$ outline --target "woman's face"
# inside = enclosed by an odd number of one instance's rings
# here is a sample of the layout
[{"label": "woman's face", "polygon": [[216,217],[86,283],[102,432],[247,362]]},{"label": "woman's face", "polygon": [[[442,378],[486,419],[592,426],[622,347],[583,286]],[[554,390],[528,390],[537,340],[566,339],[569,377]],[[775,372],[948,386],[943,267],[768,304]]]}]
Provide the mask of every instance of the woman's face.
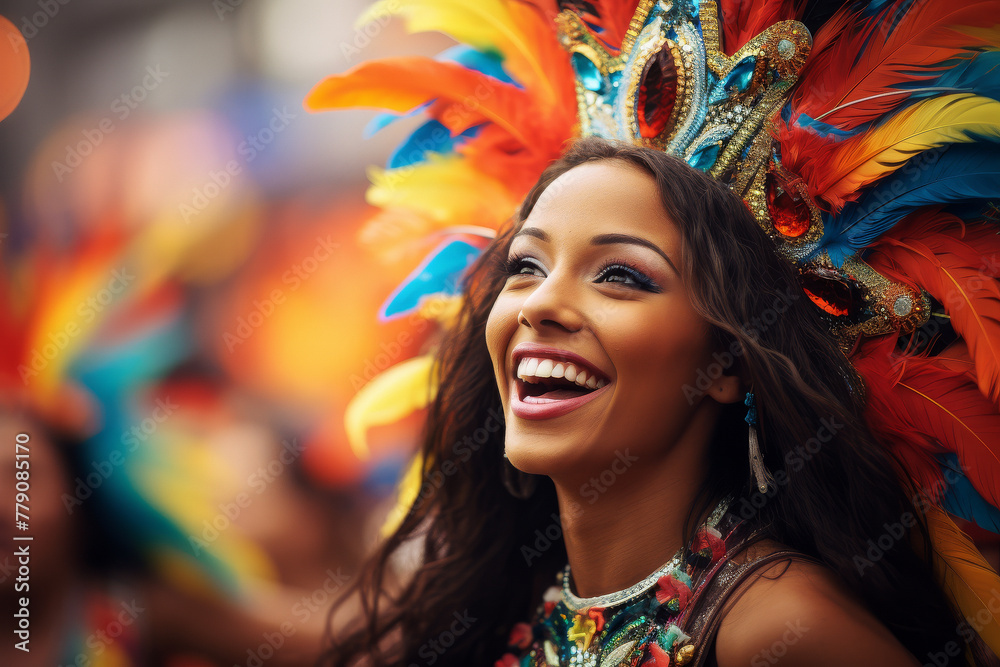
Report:
[{"label": "woman's face", "polygon": [[681,232],[663,209],[653,177],[636,167],[620,161],[606,160],[579,165],[562,175],[547,188],[513,240],[508,257],[509,276],[490,313],[485,334],[506,419],[506,453],[513,466],[530,473],[583,477],[604,469],[622,452],[634,457],[661,457],[688,428],[697,411],[719,407],[697,390],[698,371],[711,365],[710,326],[694,309],[680,272]]}]

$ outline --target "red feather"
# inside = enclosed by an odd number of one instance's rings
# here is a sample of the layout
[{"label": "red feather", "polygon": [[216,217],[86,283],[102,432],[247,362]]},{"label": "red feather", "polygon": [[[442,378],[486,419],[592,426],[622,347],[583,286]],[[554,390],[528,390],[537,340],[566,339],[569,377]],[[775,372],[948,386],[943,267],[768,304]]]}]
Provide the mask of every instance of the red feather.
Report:
[{"label": "red feather", "polygon": [[874,435],[884,442],[900,461],[915,484],[924,489],[940,489],[942,477],[940,467],[933,454],[942,451],[930,437],[915,426],[908,412],[913,406],[897,387],[900,371],[894,351],[897,335],[889,335],[866,341],[850,359],[865,381],[866,389],[866,420]]},{"label": "red feather", "polygon": [[799,125],[799,116],[804,115],[842,130],[852,130],[864,124],[885,118],[904,106],[905,93],[900,93],[900,83],[918,88],[923,82],[931,86],[939,75],[955,65],[955,59],[966,59],[991,44],[987,31],[962,33],[960,27],[981,25],[983,16],[1000,16],[1000,0],[985,0],[972,3],[923,2],[904,9],[898,0],[875,17],[865,17],[862,11],[846,7],[829,20],[817,33],[810,56],[788,105],[788,122],[776,118],[772,133],[780,144],[782,164],[789,170],[804,177],[814,196],[824,194],[804,175],[812,164],[827,164],[827,182],[836,182],[846,174],[829,172],[829,147],[841,140],[837,136],[819,134],[807,124]]},{"label": "red feather", "polygon": [[918,485],[932,495],[944,488],[935,454],[951,452],[958,456],[964,473],[979,493],[994,506],[1000,506],[1000,411],[981,394],[968,371],[948,369],[948,363],[932,357],[915,357],[894,354],[894,336],[887,336],[868,343],[853,361],[868,386],[868,420],[873,432],[887,442]]},{"label": "red feather", "polygon": [[942,303],[951,319],[952,328],[965,340],[975,364],[975,374],[980,391],[996,405],[1000,405],[1000,283],[996,279],[1000,272],[1000,239],[994,225],[982,224],[965,226],[956,216],[931,211],[910,216],[880,238],[871,248],[872,253],[865,259],[871,266],[891,280],[922,287]]},{"label": "red feather", "polygon": [[722,50],[728,55],[733,55],[751,39],[779,21],[798,19],[805,5],[805,0],[766,0],[762,2],[746,2],[746,0],[720,0],[720,30],[722,34]]},{"label": "red feather", "polygon": [[809,60],[801,75],[801,81],[791,101],[793,113],[803,113],[845,130],[882,116],[899,107],[901,95],[873,97],[897,89],[898,84],[931,80],[953,66],[955,57],[971,57],[974,47],[987,45],[983,39],[958,31],[957,27],[980,25],[983,17],[1000,15],[1000,0],[983,0],[971,3],[924,2],[901,8],[906,2],[897,2],[883,10],[879,17],[865,19],[848,7],[841,11],[817,33]]}]

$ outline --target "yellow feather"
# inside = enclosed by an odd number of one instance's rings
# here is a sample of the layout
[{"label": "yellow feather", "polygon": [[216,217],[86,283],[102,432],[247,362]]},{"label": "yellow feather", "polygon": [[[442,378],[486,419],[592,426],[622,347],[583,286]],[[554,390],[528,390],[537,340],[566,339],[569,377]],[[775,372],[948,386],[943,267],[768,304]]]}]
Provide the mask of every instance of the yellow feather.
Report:
[{"label": "yellow feather", "polygon": [[518,203],[503,184],[475,170],[463,159],[457,156],[444,157],[431,155],[426,163],[387,170],[371,167],[368,174],[372,184],[366,194],[367,202],[374,206],[389,210],[403,208],[424,216],[445,226],[468,223],[471,219],[481,226],[497,228],[514,213]]},{"label": "yellow feather", "polygon": [[404,17],[410,33],[438,31],[482,51],[498,51],[503,54],[506,70],[523,84],[528,84],[527,77],[544,88],[551,97],[553,94],[545,68],[538,58],[539,45],[528,39],[521,23],[526,17],[514,18],[507,3],[497,0],[477,0],[473,2],[466,0],[381,0],[372,5],[355,23],[359,27],[395,14]]},{"label": "yellow feather", "polygon": [[365,433],[373,426],[391,424],[426,406],[436,393],[436,386],[431,376],[433,357],[429,354],[405,361],[393,366],[374,378],[353,397],[347,407],[345,415],[345,424],[350,445],[359,458],[366,458],[370,455]]},{"label": "yellow feather", "polygon": [[934,555],[934,566],[936,574],[970,626],[975,629],[993,652],[1000,656],[1000,617],[991,608],[1000,608],[1000,576],[982,556],[968,536],[960,530],[944,511],[936,506],[931,505],[926,513],[927,522]]},{"label": "yellow feather", "polygon": [[403,519],[416,499],[421,486],[423,457],[419,452],[411,463],[397,487],[397,503],[389,512],[380,530],[382,536],[387,537],[398,528]]},{"label": "yellow feather", "polygon": [[[37,350],[48,362],[38,370],[29,386],[39,401],[43,403],[58,396],[58,390],[64,378],[66,370],[76,359],[80,352],[89,345],[93,336],[104,319],[100,314],[113,308],[129,294],[128,290],[119,289],[119,295],[107,288],[116,268],[121,268],[124,264],[115,265],[112,258],[84,267],[66,276],[60,294],[51,294],[49,303],[40,313],[32,328],[30,350]],[[105,297],[111,297],[106,301],[99,301]],[[56,341],[61,343],[57,348]]]},{"label": "yellow feather", "polygon": [[826,188],[818,187],[826,199],[839,205],[848,197],[863,187],[893,172],[918,153],[947,144],[972,142],[988,138],[1000,138],[1000,102],[989,98],[968,94],[954,94],[931,99],[914,105],[898,113],[883,124],[867,133],[856,142],[848,140],[832,151],[829,161],[838,167],[830,173],[848,174]]}]

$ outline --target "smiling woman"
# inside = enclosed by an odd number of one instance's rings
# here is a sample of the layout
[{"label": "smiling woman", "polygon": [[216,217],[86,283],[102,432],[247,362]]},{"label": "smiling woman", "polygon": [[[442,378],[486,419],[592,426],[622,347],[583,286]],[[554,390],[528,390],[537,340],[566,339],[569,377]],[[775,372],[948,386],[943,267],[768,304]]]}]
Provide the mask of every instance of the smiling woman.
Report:
[{"label": "smiling woman", "polygon": [[[960,618],[932,573],[925,521],[886,451],[866,428],[864,384],[798,285],[798,278],[737,196],[715,180],[660,151],[588,137],[543,173],[511,225],[500,233],[471,271],[459,320],[442,344],[434,370],[441,386],[430,408],[423,448],[425,478],[444,465],[458,470],[412,509],[379,550],[351,593],[360,593],[366,622],[343,636],[327,657],[331,664],[564,665],[758,665],[781,659],[783,665],[911,665],[950,646],[988,665],[977,635],[961,633]],[[422,546],[422,564],[385,607],[384,577],[389,556],[415,538]],[[472,454],[454,446],[500,410],[505,425]],[[448,630],[456,612],[471,620],[459,635]],[[761,451],[746,434],[755,414]],[[751,467],[755,455],[775,475]],[[878,544],[878,557],[857,565]]]}]

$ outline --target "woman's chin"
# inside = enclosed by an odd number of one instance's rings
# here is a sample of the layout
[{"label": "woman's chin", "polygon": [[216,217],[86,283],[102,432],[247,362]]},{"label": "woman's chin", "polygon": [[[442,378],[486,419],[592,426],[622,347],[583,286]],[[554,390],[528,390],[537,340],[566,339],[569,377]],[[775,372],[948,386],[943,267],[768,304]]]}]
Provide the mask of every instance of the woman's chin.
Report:
[{"label": "woman's chin", "polygon": [[511,465],[522,472],[553,477],[557,477],[580,462],[580,448],[572,445],[566,438],[547,438],[534,436],[524,442],[508,440],[504,450]]}]

